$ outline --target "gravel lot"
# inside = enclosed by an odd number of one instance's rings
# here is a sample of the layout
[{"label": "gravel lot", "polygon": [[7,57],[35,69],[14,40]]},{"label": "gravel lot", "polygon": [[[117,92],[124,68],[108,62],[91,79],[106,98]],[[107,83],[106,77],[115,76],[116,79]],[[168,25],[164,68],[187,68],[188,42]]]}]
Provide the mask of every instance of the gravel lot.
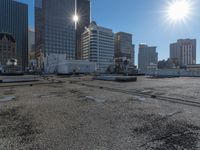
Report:
[{"label": "gravel lot", "polygon": [[[200,150],[200,107],[195,107],[162,101],[155,98],[149,98],[141,96],[121,93],[107,90],[103,88],[97,88],[85,86],[80,84],[88,84],[98,86],[127,90],[139,91],[156,95],[161,95],[184,99],[197,102],[200,102],[200,78],[189,78],[151,79],[144,77],[139,77],[137,82],[120,83],[114,82],[91,80],[91,77],[87,76],[83,77],[52,77],[66,82],[63,83],[38,85],[14,86],[2,87],[0,83],[0,97],[11,96],[15,96],[14,101],[4,102],[0,102],[0,150]],[[70,81],[80,81],[78,85]]]}]

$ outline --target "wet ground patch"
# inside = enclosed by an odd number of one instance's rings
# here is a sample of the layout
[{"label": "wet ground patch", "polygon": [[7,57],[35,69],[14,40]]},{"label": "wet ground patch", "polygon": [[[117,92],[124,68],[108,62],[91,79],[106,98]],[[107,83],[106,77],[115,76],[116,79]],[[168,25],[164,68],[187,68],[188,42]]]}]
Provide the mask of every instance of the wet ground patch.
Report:
[{"label": "wet ground patch", "polygon": [[199,150],[198,144],[200,139],[199,137],[200,135],[200,127],[189,123],[185,121],[172,119],[172,115],[167,116],[169,115],[164,116],[151,114],[149,115],[144,115],[139,117],[141,120],[141,126],[132,129],[133,136],[136,138],[140,137],[145,139],[143,144],[139,145],[141,149],[154,150]]},{"label": "wet ground patch", "polygon": [[[13,107],[15,108],[3,109],[5,110],[0,110],[0,142],[3,141],[7,141],[11,140],[17,142],[12,144],[31,144],[35,139],[37,134],[40,134],[40,132],[37,128],[36,130],[36,124],[34,123],[30,114],[23,114],[21,113],[22,107]],[[0,143],[1,146],[6,143]],[[6,146],[5,144],[4,146]]]}]

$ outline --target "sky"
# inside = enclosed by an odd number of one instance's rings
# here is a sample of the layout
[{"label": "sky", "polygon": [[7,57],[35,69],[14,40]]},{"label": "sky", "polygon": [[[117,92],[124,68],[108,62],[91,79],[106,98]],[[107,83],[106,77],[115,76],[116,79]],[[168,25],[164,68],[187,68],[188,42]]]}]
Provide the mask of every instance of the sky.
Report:
[{"label": "sky", "polygon": [[[200,10],[200,0],[188,0],[191,4],[192,9],[190,17],[184,22],[173,23],[168,20],[166,16],[166,10],[169,6],[169,2],[175,0],[93,0],[92,5],[92,18],[96,21],[98,25],[110,28],[115,32],[121,31],[131,33],[133,34],[133,42],[136,46],[136,51],[135,56],[137,65],[138,47],[139,43],[145,43],[151,46],[157,46],[157,49],[159,60],[166,59],[169,57],[169,44],[177,41],[177,39],[192,38],[197,39],[197,63],[200,63]],[[18,0],[29,5],[29,24],[30,28],[34,28],[34,0]]]}]

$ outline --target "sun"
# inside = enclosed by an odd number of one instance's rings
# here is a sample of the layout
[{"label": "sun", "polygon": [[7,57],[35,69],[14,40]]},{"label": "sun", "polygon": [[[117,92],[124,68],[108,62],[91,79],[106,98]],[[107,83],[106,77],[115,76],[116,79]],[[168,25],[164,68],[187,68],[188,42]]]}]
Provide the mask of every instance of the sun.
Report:
[{"label": "sun", "polygon": [[76,13],[73,17],[74,22],[78,22],[79,20],[79,18],[77,14]]},{"label": "sun", "polygon": [[172,21],[173,22],[184,21],[190,17],[191,9],[192,8],[191,3],[187,0],[175,0],[171,2],[170,2],[168,7],[167,12],[168,19]]}]

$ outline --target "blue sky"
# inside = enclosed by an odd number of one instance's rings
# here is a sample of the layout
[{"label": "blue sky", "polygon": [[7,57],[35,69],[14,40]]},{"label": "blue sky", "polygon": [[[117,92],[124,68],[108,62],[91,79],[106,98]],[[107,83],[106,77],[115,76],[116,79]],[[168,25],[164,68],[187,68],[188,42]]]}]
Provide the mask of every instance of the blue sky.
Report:
[{"label": "blue sky", "polygon": [[[198,0],[187,0],[193,2],[193,7],[192,14],[189,19],[184,23],[171,24],[166,17],[165,11],[168,5],[167,1],[174,1],[172,0],[93,0],[93,4],[92,13],[93,18],[97,23],[99,25],[107,27],[112,28],[114,32],[122,31],[129,32],[133,34],[133,43],[136,44],[136,59],[138,52],[138,43],[146,43],[151,46],[157,46],[157,50],[159,54],[159,59],[165,59],[169,57],[169,44],[175,41],[180,38],[197,38],[197,63],[200,63],[200,15],[199,11],[200,1]],[[21,2],[29,4],[29,26],[34,29],[34,0],[18,0]],[[137,58],[136,61],[137,64]]]}]

